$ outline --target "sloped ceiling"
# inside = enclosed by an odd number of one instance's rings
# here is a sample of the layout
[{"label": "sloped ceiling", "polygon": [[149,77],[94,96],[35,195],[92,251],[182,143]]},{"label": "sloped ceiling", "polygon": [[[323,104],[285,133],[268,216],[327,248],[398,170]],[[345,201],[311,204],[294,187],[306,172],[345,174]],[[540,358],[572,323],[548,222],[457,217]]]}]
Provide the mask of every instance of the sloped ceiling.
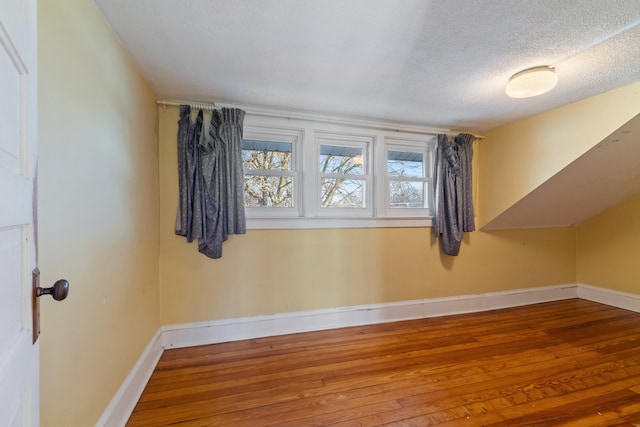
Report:
[{"label": "sloped ceiling", "polygon": [[602,141],[483,227],[484,230],[551,227],[570,226],[577,225],[611,207],[640,192],[640,113]]},{"label": "sloped ceiling", "polygon": [[[477,0],[96,0],[96,3],[160,98],[229,102],[392,121],[479,132],[620,87],[640,80],[640,0]],[[523,69],[541,65],[555,66],[560,81],[554,91],[536,98],[515,100],[507,97],[504,90],[510,76]]]}]

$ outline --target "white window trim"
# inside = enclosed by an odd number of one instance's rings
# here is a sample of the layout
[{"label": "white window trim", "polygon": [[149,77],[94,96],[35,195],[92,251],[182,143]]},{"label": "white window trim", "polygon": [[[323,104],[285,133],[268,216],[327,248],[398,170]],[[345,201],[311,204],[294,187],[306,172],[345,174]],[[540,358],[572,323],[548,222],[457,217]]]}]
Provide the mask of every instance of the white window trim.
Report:
[{"label": "white window trim", "polygon": [[[315,217],[350,218],[354,217],[369,218],[373,217],[375,203],[373,190],[374,186],[373,180],[374,172],[374,168],[371,160],[375,137],[370,135],[365,135],[320,131],[315,131],[315,138],[314,150],[315,158],[315,170],[311,170],[314,176],[307,181],[315,181],[315,194],[313,194],[313,212]],[[365,206],[361,208],[331,208],[321,207],[321,182],[323,178],[338,178],[355,179],[364,181],[365,188],[364,192]],[[363,153],[363,175],[338,174],[322,173],[319,171],[320,145],[328,145],[350,147],[362,149]]]},{"label": "white window trim", "polygon": [[301,147],[304,133],[303,129],[274,126],[245,125],[243,132],[243,139],[262,140],[291,143],[292,147],[292,169],[288,171],[248,170],[243,171],[245,175],[286,176],[292,177],[293,181],[293,207],[289,208],[281,207],[245,207],[245,211],[248,222],[254,218],[293,218],[303,216],[301,184],[302,182],[302,163],[301,161],[303,157]]},{"label": "white window trim", "polygon": [[432,218],[399,218],[395,217],[373,218],[321,218],[299,217],[297,218],[257,218],[247,219],[247,229],[324,229],[347,228],[401,228],[424,227],[431,227],[432,223]]},{"label": "white window trim", "polygon": [[[301,229],[356,228],[419,227],[431,227],[432,216],[411,216],[422,212],[414,212],[410,209],[396,209],[403,212],[388,212],[386,173],[387,168],[386,161],[387,141],[392,145],[415,146],[422,143],[428,151],[428,166],[432,167],[433,158],[432,151],[437,133],[450,133],[450,129],[439,129],[410,125],[362,120],[277,110],[271,110],[229,104],[223,106],[243,108],[246,112],[244,138],[249,139],[261,139],[254,136],[261,131],[269,136],[286,134],[297,136],[294,159],[298,185],[293,188],[297,198],[297,207],[286,213],[287,208],[247,208],[247,229]],[[315,135],[336,135],[340,138],[344,137],[370,141],[368,148],[368,167],[373,168],[368,188],[373,190],[368,199],[370,203],[368,216],[361,216],[361,212],[349,213],[347,208],[324,208],[323,210],[340,211],[336,214],[326,215],[319,211],[319,146]],[[428,206],[434,206],[431,198]]]},{"label": "white window trim", "polygon": [[[429,140],[421,139],[404,140],[393,138],[385,138],[384,153],[383,157],[384,165],[384,172],[381,179],[380,192],[382,196],[383,203],[381,207],[381,216],[388,217],[432,217],[433,196],[431,188],[433,182],[432,178],[433,164],[433,145]],[[391,208],[389,201],[389,185],[391,181],[405,181],[422,182],[425,186],[426,208]],[[388,151],[414,152],[422,154],[424,163],[424,177],[392,177],[387,174]]]}]

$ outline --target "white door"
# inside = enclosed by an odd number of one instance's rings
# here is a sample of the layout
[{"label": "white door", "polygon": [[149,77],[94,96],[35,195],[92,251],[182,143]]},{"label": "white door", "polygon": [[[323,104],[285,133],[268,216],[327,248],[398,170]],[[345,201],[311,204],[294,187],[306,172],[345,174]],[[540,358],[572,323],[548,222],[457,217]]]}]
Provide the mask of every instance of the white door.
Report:
[{"label": "white door", "polygon": [[32,325],[32,270],[36,267],[35,216],[34,190],[37,154],[37,41],[36,0],[0,0],[0,426],[39,426],[39,350],[38,343],[33,344]]}]

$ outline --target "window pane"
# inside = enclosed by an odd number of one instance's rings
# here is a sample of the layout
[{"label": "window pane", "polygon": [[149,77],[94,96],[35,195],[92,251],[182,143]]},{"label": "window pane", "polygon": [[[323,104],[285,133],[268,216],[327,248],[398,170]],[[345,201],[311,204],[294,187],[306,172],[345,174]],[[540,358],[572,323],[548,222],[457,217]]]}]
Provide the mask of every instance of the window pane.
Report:
[{"label": "window pane", "polygon": [[389,181],[389,200],[390,208],[425,208],[425,199],[424,182],[406,181],[394,181]]},{"label": "window pane", "polygon": [[284,142],[263,141],[251,140],[243,140],[242,144],[243,164],[245,170],[292,170],[292,144]]},{"label": "window pane", "polygon": [[388,151],[387,172],[389,176],[421,177],[424,177],[424,162],[422,153],[412,152]]},{"label": "window pane", "polygon": [[245,175],[244,192],[244,203],[246,207],[293,207],[293,192],[292,177],[267,176]]},{"label": "window pane", "polygon": [[363,175],[363,148],[322,145],[320,147],[320,173],[333,173]]},{"label": "window pane", "polygon": [[364,207],[364,199],[365,181],[357,179],[345,179],[323,178],[321,185],[321,202],[322,207],[345,208],[360,208]]}]

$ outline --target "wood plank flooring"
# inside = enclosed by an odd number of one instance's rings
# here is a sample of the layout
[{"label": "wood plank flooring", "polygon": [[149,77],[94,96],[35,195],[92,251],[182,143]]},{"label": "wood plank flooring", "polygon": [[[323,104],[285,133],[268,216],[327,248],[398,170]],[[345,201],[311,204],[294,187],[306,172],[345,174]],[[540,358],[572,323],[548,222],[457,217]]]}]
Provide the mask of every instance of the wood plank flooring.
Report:
[{"label": "wood plank flooring", "polygon": [[129,421],[128,426],[329,426],[578,426],[640,426],[640,314],[579,299],[573,299],[488,312],[305,333],[165,351]]}]

